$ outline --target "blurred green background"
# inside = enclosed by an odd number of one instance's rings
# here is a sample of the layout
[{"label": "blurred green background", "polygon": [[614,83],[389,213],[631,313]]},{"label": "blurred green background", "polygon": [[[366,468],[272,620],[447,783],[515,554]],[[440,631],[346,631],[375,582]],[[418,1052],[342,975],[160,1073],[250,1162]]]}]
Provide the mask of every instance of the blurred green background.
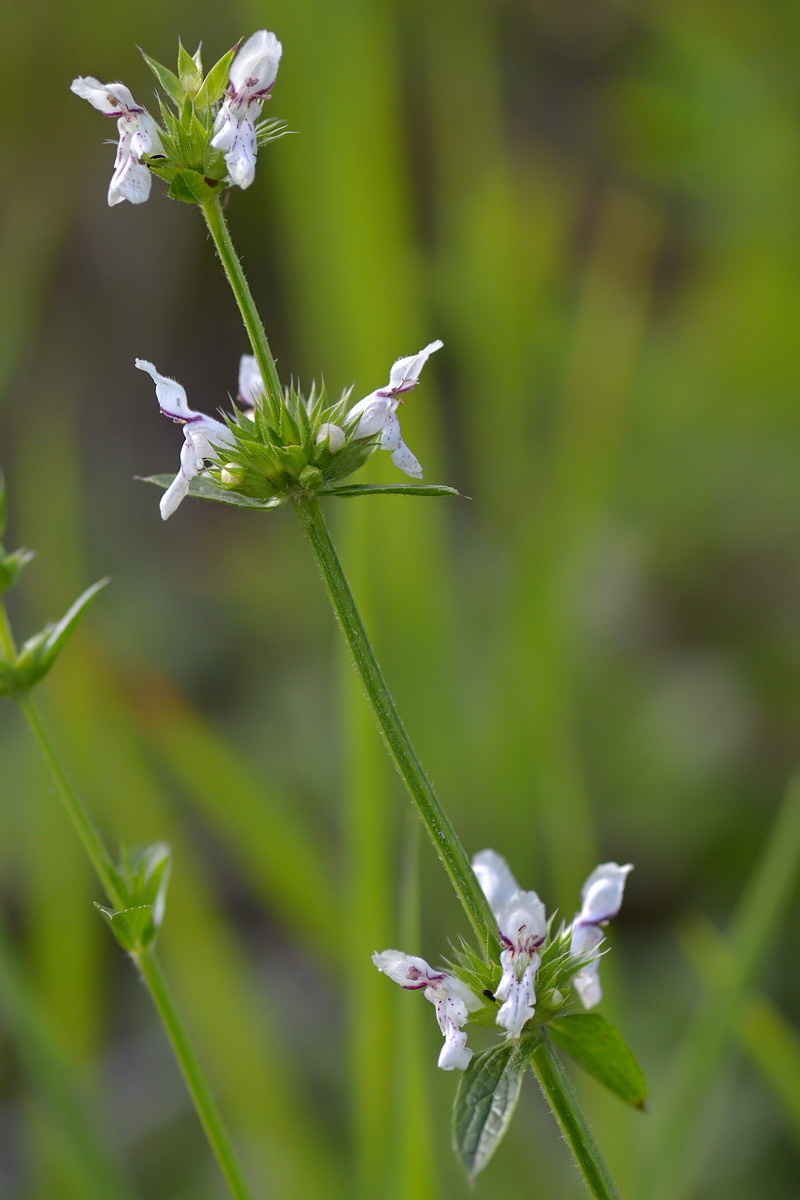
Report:
[{"label": "blurred green background", "polygon": [[[800,10],[792,3],[586,0],[280,0],[223,6],[174,0],[122,5],[37,1],[3,8],[0,275],[0,460],[11,486],[12,536],[39,552],[9,603],[19,636],[26,636],[102,574],[113,578],[40,695],[80,789],[109,839],[171,841],[176,859],[161,948],[259,1196],[418,1200],[469,1195],[449,1148],[448,1111],[455,1079],[434,1069],[440,1041],[432,1010],[376,974],[369,953],[395,944],[437,962],[467,925],[387,763],[291,511],[264,515],[190,502],[162,526],[155,493],[132,477],[177,469],[180,433],[159,417],[149,381],[132,368],[137,354],[182,381],[195,405],[212,413],[233,392],[245,335],[197,212],[166,199],[157,180],[147,206],[106,208],[113,127],[67,91],[77,73],[122,80],[151,108],[153,81],[134,46],[166,62],[202,38],[207,67],[239,36],[266,25],[282,39],[285,54],[269,111],[298,133],[261,152],[255,186],[231,196],[228,215],[284,377],[364,394],[386,381],[391,361],[439,336],[445,343],[403,409],[403,434],[433,481],[456,484],[472,501],[372,499],[329,506],[345,566],[407,725],[469,852],[493,845],[548,906],[571,918],[585,874],[601,858],[636,863],[604,967],[604,1013],[622,1029],[651,1081],[650,1112],[634,1114],[575,1072],[598,1137],[626,1198],[796,1197],[800,1130],[797,820],[780,806],[796,761],[800,712],[800,415],[797,392],[800,297]],[[0,1192],[5,1200],[215,1200],[225,1193],[145,993],[91,905],[99,891],[12,704],[0,701]],[[531,1078],[510,1135],[473,1194],[578,1198],[582,1187]],[[395,478],[386,455],[376,455],[365,477]]]}]

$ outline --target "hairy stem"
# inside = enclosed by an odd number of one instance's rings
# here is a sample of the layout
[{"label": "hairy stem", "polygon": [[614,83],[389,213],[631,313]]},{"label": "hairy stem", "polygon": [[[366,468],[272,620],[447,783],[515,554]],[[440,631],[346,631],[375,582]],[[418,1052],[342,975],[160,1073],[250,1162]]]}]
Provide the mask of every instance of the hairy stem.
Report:
[{"label": "hairy stem", "polygon": [[587,1122],[581,1110],[570,1081],[563,1068],[549,1039],[546,1035],[544,1040],[534,1050],[531,1057],[531,1065],[543,1092],[583,1178],[589,1193],[598,1200],[620,1200],[619,1193],[605,1165]]},{"label": "hairy stem", "polygon": [[341,629],[383,737],[486,954],[491,960],[500,956],[496,921],[453,826],[438,799],[431,783],[421,765],[387,688],[366,633],[316,499],[305,495],[296,499],[294,504]]},{"label": "hairy stem", "polygon": [[257,309],[240,261],[233,244],[219,198],[215,197],[200,206],[240,311],[269,398],[275,409],[282,403],[283,393],[276,367],[263,324]]}]

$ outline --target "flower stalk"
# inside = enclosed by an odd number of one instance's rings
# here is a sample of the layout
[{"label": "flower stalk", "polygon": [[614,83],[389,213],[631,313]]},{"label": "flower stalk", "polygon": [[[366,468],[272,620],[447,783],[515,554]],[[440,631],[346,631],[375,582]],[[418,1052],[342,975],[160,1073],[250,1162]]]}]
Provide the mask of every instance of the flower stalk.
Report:
[{"label": "flower stalk", "polygon": [[[232,1143],[179,1011],[170,991],[153,945],[136,945],[130,953],[139,970],[159,1015],[209,1142],[234,1200],[254,1200],[242,1172]],[[49,735],[36,703],[28,691],[14,693],[14,698],[40,748],[58,793],[85,849],[109,902],[116,911],[123,911],[129,902],[122,890],[120,877],[97,829],[73,786]],[[4,604],[0,601],[0,651],[9,661],[15,657],[16,649]]]}]

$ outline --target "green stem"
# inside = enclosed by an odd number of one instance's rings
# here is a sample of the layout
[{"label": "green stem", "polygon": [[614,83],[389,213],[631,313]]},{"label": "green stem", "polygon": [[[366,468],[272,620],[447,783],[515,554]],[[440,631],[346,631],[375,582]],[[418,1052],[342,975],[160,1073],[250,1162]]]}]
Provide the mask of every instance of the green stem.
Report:
[{"label": "green stem", "polygon": [[85,849],[111,905],[118,910],[127,907],[126,899],[121,892],[114,864],[92,820],[74,789],[65,769],[50,740],[37,705],[29,693],[25,692],[14,696],[38,744],[49,769],[59,795]]},{"label": "green stem", "polygon": [[232,1195],[237,1200],[252,1200],[252,1195],[236,1156],[234,1148],[208,1083],[189,1039],[185,1026],[165,978],[160,963],[153,950],[149,948],[133,955],[162,1021],[209,1142]]},{"label": "green stem", "polygon": [[587,1122],[580,1108],[572,1086],[549,1039],[545,1038],[532,1053],[531,1064],[535,1074],[590,1193],[597,1200],[620,1200],[618,1191],[604,1163]]},{"label": "green stem", "polygon": [[265,330],[231,238],[219,198],[215,197],[200,206],[243,319],[267,394],[277,411],[283,401],[283,391]]},{"label": "green stem", "polygon": [[316,499],[303,495],[295,499],[294,504],[354,663],[387,746],[407,787],[482,946],[490,960],[496,960],[500,952],[496,921],[458,837],[419,761],[386,686],[351,593]]},{"label": "green stem", "polygon": [[[201,1067],[152,947],[141,947],[132,953],[164,1026],[201,1122],[234,1200],[252,1200],[252,1195],[238,1163],[233,1145]],[[112,860],[93,822],[73,787],[65,769],[52,744],[36,704],[27,692],[14,697],[40,747],[60,797],[90,859],[110,903],[118,911],[128,905]],[[0,603],[0,649],[14,657],[14,645],[4,608]]]}]

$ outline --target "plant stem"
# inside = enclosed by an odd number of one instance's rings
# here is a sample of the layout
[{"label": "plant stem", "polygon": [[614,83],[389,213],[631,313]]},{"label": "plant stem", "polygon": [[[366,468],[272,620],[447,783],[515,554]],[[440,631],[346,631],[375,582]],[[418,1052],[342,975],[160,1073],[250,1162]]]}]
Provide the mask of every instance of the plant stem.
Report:
[{"label": "plant stem", "polygon": [[590,1194],[598,1200],[620,1200],[618,1191],[604,1163],[587,1122],[580,1108],[570,1081],[563,1068],[549,1039],[545,1033],[545,1038],[532,1053],[531,1065],[546,1099],[570,1149]]},{"label": "plant stem", "polygon": [[151,947],[133,955],[159,1014],[208,1139],[232,1195],[237,1200],[252,1200],[252,1194],[243,1174],[230,1137],[224,1124],[214,1097],[189,1039],[187,1031],[166,980],[160,962]]},{"label": "plant stem", "polygon": [[[231,1139],[224,1125],[215,1100],[193,1048],[152,946],[137,948],[131,955],[139,969],[163,1024],[199,1117],[234,1200],[252,1200],[252,1195],[238,1163]],[[14,696],[42,752],[60,797],[91,861],[108,900],[117,911],[128,905],[112,860],[94,824],[72,785],[68,775],[53,746],[36,704],[28,692]],[[14,646],[4,607],[0,603],[0,648],[13,659]]]},{"label": "plant stem", "polygon": [[278,411],[283,399],[283,391],[265,330],[231,238],[219,198],[215,197],[200,206],[243,319],[267,394],[274,408]]},{"label": "plant stem", "polygon": [[52,776],[58,793],[89,857],[109,902],[117,911],[128,906],[120,889],[114,865],[97,829],[73,787],[65,769],[50,740],[37,705],[29,693],[25,692],[14,696],[38,744]]},{"label": "plant stem", "polygon": [[490,960],[497,959],[500,950],[495,919],[459,839],[419,761],[390,695],[364,628],[327,528],[317,500],[309,496],[300,496],[293,501],[344,637],[387,746],[418,810],[484,951]]}]

